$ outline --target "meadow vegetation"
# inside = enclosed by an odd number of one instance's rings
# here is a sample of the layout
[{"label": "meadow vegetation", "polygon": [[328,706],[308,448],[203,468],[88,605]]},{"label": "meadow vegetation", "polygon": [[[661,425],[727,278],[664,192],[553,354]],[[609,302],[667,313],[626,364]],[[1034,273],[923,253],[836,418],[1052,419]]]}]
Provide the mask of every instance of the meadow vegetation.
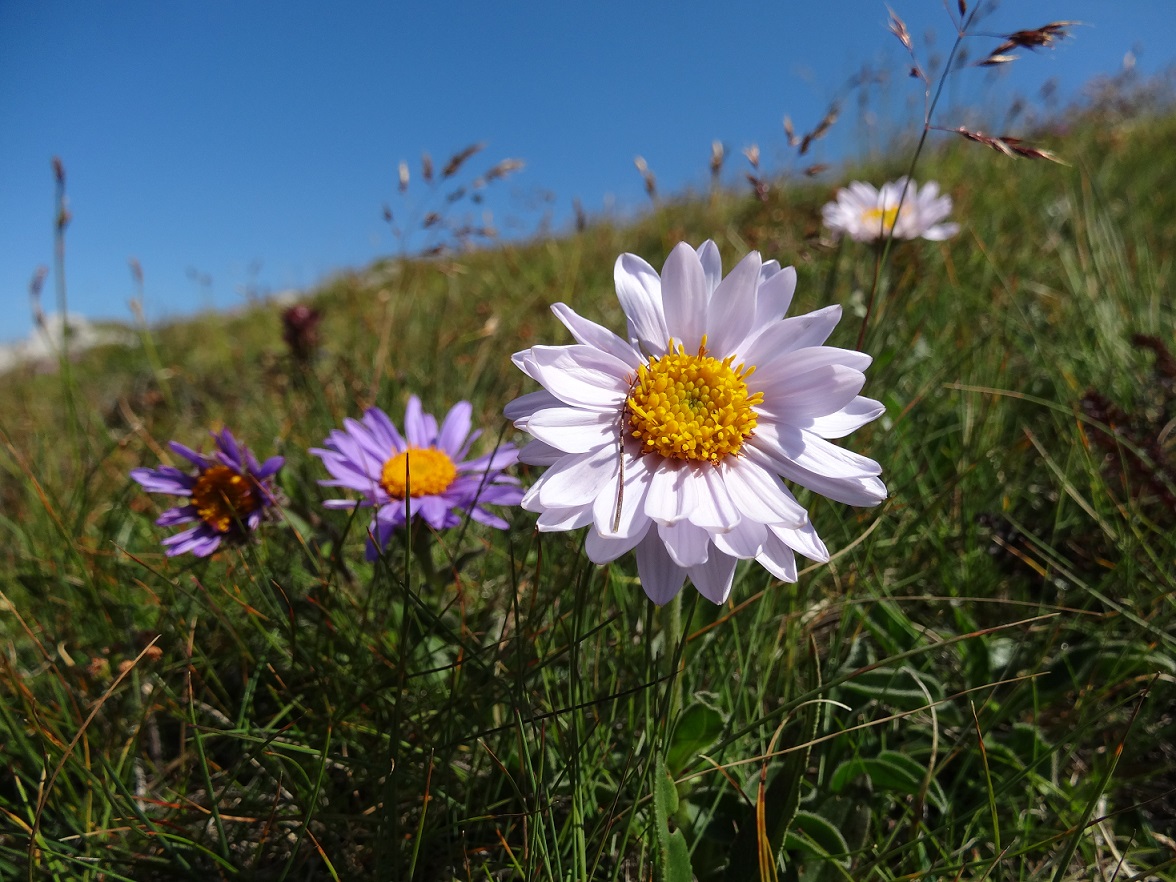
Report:
[{"label": "meadow vegetation", "polygon": [[[795,313],[839,302],[846,314],[830,343],[853,349],[876,268],[869,246],[822,240],[818,221],[831,184],[794,178],[761,189],[668,199],[633,224],[590,219],[581,231],[423,259],[396,258],[332,280],[307,300],[322,316],[314,351],[296,358],[282,341],[281,307],[263,304],[144,330],[141,345],[88,351],[64,373],[18,369],[4,377],[0,415],[0,877],[36,879],[736,879],[1176,879],[1176,324],[1173,304],[1176,204],[1169,160],[1176,116],[1138,106],[1128,113],[1073,115],[1042,139],[1068,166],[1005,157],[958,138],[926,150],[915,173],[953,195],[960,234],[947,242],[896,242],[887,255],[863,349],[874,356],[865,393],[886,403],[885,416],[853,434],[849,446],[882,463],[890,498],[869,511],[802,495],[834,558],[785,585],[754,564],[740,564],[730,602],[716,607],[688,588],[682,606],[653,607],[641,590],[631,554],[604,568],[587,563],[579,534],[536,534],[532,515],[514,508],[504,533],[474,524],[433,536],[419,522],[372,565],[362,558],[367,515],[323,510],[322,463],[307,452],[344,420],[378,404],[397,421],[413,393],[435,414],[469,399],[485,442],[522,441],[500,416],[504,403],[535,388],[508,356],[535,343],[571,342],[548,308],[558,300],[611,329],[624,327],[611,276],[617,254],[632,251],[659,267],[676,242],[717,241],[727,270],[750,249],[798,270]],[[128,479],[130,469],[169,460],[168,439],[208,449],[208,432],[226,425],[263,458],[283,454],[280,515],[249,543],[205,559],[164,557],[154,519],[165,506]],[[840,170],[838,180],[887,180],[906,172],[910,154],[897,150],[882,162]]]}]

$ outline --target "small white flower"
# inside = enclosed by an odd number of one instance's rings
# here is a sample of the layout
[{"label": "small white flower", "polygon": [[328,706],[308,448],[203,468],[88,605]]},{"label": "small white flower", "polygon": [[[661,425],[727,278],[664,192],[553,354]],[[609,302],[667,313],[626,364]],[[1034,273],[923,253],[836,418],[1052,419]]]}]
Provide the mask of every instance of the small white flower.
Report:
[{"label": "small white flower", "polygon": [[520,461],[549,467],[522,500],[522,507],[537,514],[541,532],[589,528],[585,549],[591,561],[604,564],[635,548],[641,584],[654,603],[667,603],[689,578],[704,597],[721,604],[729,595],[737,559],[755,559],[781,580],[797,580],[795,550],[814,561],[828,561],[828,552],[782,477],[842,503],[874,506],[886,497],[878,463],[830,444],[883,413],[882,404],[859,395],[870,356],[823,345],[841,316],[839,306],[784,319],[795,288],[796,272],[751,252],[723,279],[719,249],[709,240],[696,250],[683,243],[672,250],[661,275],[635,254],[623,254],[614,266],[617,294],[628,320],[628,341],[558,303],[552,309],[578,342],[567,346],[536,346],[513,355],[514,363],[544,388],[509,403],[505,415],[535,438],[520,451]]},{"label": "small white flower", "polygon": [[880,191],[869,184],[857,181],[838,191],[836,201],[827,203],[822,209],[823,222],[836,236],[847,235],[856,241],[871,242],[890,237],[900,239],[924,238],[937,241],[952,237],[960,230],[957,223],[941,223],[951,214],[952,202],[948,195],[939,195],[938,183],[931,181],[921,187],[904,176],[895,181],[884,184]]}]

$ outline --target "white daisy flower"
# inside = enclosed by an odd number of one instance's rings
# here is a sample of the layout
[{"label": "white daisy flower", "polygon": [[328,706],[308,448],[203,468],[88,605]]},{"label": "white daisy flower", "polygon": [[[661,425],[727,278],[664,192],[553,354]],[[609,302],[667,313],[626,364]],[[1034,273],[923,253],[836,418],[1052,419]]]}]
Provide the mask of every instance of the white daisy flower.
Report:
[{"label": "white daisy flower", "polygon": [[836,201],[827,203],[822,209],[823,222],[836,236],[847,235],[856,241],[869,242],[887,238],[907,239],[922,238],[937,241],[952,237],[960,230],[957,223],[942,223],[952,211],[952,199],[946,195],[939,195],[938,183],[931,181],[921,187],[904,176],[895,181],[884,184],[879,191],[869,184],[857,181],[838,191]]},{"label": "white daisy flower", "polygon": [[838,305],[784,319],[795,288],[796,272],[751,252],[723,279],[719,249],[709,240],[696,250],[683,243],[672,250],[661,275],[635,254],[623,254],[614,266],[617,294],[628,320],[628,341],[558,303],[552,309],[578,342],[567,346],[535,346],[512,356],[515,364],[544,388],[509,403],[505,416],[535,438],[520,451],[521,462],[549,467],[522,500],[522,507],[537,514],[541,532],[589,528],[585,549],[592,562],[604,564],[635,548],[642,587],[655,603],[664,604],[677,594],[687,577],[704,596],[718,604],[728,598],[737,559],[755,559],[780,580],[797,580],[796,551],[814,561],[828,561],[828,552],[783,478],[848,505],[876,505],[886,497],[878,463],[830,444],[883,413],[883,405],[860,395],[869,355],[822,345],[841,317]]}]

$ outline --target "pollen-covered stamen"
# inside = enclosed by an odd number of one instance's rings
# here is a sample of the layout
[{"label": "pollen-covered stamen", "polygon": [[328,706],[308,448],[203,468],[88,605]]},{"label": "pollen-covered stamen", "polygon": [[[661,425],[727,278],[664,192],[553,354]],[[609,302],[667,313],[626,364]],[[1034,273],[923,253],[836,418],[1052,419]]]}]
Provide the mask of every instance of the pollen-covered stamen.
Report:
[{"label": "pollen-covered stamen", "polygon": [[863,212],[862,218],[865,224],[872,227],[880,227],[884,232],[888,233],[892,231],[899,215],[899,206],[894,206],[886,209],[878,208],[871,208]]},{"label": "pollen-covered stamen", "polygon": [[727,456],[737,454],[745,440],[751,436],[757,424],[757,416],[753,408],[764,400],[762,391],[750,395],[746,381],[756,368],[742,365],[733,366],[734,354],[720,361],[707,355],[705,336],[696,355],[687,355],[682,344],[674,347],[672,339],[666,355],[653,358],[639,369],[626,405],[629,436],[641,441],[641,454],[655,453],[671,459],[718,464]]},{"label": "pollen-covered stamen", "polygon": [[408,448],[385,462],[381,476],[381,485],[391,498],[403,499],[408,495],[418,497],[443,493],[452,484],[457,474],[456,466],[446,453],[436,448]]},{"label": "pollen-covered stamen", "polygon": [[220,533],[228,533],[264,503],[255,480],[225,465],[214,465],[201,473],[196,479],[191,492],[192,503],[199,517],[210,527]]}]

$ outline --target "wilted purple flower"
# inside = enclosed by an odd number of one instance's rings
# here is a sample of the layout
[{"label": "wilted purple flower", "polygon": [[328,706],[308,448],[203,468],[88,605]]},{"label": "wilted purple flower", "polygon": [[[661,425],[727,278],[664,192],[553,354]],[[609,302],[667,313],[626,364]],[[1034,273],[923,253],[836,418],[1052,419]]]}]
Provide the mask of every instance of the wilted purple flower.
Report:
[{"label": "wilted purple flower", "polygon": [[304,304],[296,304],[285,309],[282,314],[283,330],[283,338],[295,360],[301,363],[308,362],[318,349],[319,343],[319,326],[322,316],[318,309]]},{"label": "wilted purple flower", "polygon": [[419,399],[412,395],[407,404],[403,438],[384,411],[377,408],[368,409],[361,420],[345,420],[343,430],[332,431],[322,447],[309,451],[321,458],[332,478],[319,484],[346,488],[363,494],[362,500],[333,499],[323,502],[329,508],[376,507],[376,512],[370,526],[367,558],[374,561],[395,530],[405,525],[407,518],[419,517],[436,531],[460,525],[463,511],[476,521],[502,530],[508,527],[506,520],[482,507],[486,505],[517,505],[523,496],[518,480],[502,472],[517,461],[517,450],[508,444],[480,458],[465,460],[480,431],[471,431],[471,403],[460,401],[448,413],[439,429],[435,417],[423,413]]},{"label": "wilted purple flower", "polygon": [[169,442],[170,449],[191,462],[197,469],[196,474],[188,474],[172,466],[133,469],[129,475],[147,491],[189,497],[189,503],[168,509],[155,521],[158,526],[169,526],[195,522],[195,526],[167,538],[162,542],[169,557],[189,552],[198,557],[210,556],[223,542],[239,542],[258,527],[267,508],[275,504],[272,479],[284,463],[283,457],[275,456],[261,464],[247,447],[239,444],[227,428],[218,433],[212,433],[216,449],[211,456],[205,456],[176,441]]}]

